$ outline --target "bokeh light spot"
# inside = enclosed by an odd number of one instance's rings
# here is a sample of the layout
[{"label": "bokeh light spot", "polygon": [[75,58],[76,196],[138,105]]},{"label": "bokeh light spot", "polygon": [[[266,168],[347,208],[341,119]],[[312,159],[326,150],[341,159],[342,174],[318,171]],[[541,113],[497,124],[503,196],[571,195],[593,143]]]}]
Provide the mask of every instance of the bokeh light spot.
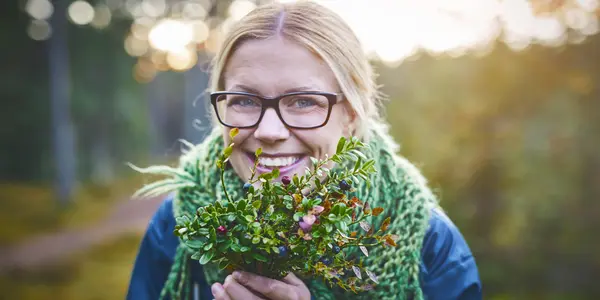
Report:
[{"label": "bokeh light spot", "polygon": [[88,2],[79,0],[72,3],[68,8],[68,16],[72,22],[78,25],[85,25],[90,23],[94,18],[95,12],[93,7]]}]

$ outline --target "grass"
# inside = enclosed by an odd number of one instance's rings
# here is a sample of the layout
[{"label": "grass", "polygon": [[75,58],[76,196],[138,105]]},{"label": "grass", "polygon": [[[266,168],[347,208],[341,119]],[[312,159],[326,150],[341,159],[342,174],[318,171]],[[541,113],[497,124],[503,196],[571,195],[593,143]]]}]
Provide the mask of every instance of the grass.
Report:
[{"label": "grass", "polygon": [[60,230],[79,228],[94,224],[107,216],[118,202],[125,201],[142,183],[142,176],[116,180],[113,184],[102,186],[87,184],[81,186],[74,194],[72,202],[67,206],[61,207],[54,197],[52,187],[40,185],[35,186],[19,183],[0,183],[0,247],[10,245],[25,240],[30,237]]},{"label": "grass", "polygon": [[0,289],[4,297],[0,299],[56,299],[71,300],[125,299],[133,264],[142,235],[127,235],[93,248],[89,251],[76,255],[62,265],[40,270],[15,273],[0,276]]}]

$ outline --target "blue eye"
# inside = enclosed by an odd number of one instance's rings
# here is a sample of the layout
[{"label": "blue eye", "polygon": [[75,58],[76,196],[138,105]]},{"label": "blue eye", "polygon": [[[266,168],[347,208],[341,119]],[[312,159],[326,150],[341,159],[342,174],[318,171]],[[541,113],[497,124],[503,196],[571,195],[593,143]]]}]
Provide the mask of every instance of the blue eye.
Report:
[{"label": "blue eye", "polygon": [[260,103],[259,103],[255,100],[251,98],[243,97],[237,97],[230,99],[228,102],[228,106],[236,106],[249,107],[253,107],[260,106]]},{"label": "blue eye", "polygon": [[314,100],[309,98],[295,98],[292,104],[293,105],[298,108],[304,108],[313,106],[316,104]]}]

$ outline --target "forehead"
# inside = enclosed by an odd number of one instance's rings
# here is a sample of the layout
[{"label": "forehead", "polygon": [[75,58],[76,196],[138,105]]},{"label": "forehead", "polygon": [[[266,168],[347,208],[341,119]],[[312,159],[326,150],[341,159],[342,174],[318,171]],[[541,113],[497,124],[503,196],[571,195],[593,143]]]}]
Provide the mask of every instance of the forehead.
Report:
[{"label": "forehead", "polygon": [[223,75],[225,90],[240,90],[239,86],[245,86],[257,91],[266,96],[272,96],[284,93],[289,90],[308,89],[329,92],[337,92],[337,83],[334,75],[328,65],[313,52],[296,43],[279,37],[262,40],[249,40],[244,42],[231,54]]}]

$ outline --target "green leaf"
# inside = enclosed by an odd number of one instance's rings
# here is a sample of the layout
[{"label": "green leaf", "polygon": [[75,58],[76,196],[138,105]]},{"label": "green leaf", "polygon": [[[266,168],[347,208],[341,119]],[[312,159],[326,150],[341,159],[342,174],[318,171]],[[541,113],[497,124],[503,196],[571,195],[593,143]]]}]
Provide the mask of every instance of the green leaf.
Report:
[{"label": "green leaf", "polygon": [[176,218],[176,223],[179,224],[183,224],[187,225],[192,222],[191,221],[188,216],[184,215],[183,215]]},{"label": "green leaf", "polygon": [[218,247],[218,251],[222,253],[227,251],[227,250],[231,245],[233,249],[232,242],[230,239],[225,242],[220,244]]},{"label": "green leaf", "polygon": [[255,156],[258,157],[262,154],[262,148],[259,147],[255,152]]},{"label": "green leaf", "polygon": [[363,159],[366,160],[367,158],[363,153],[355,149],[353,150],[350,151],[350,152]]},{"label": "green leaf", "polygon": [[315,158],[311,156],[310,159],[314,170],[315,168],[316,170],[316,168],[318,164],[318,160]]},{"label": "green leaf", "polygon": [[241,252],[246,252],[250,251],[251,248],[246,246],[242,246],[240,249]]},{"label": "green leaf", "polygon": [[222,210],[223,208],[223,207],[220,201],[218,200],[214,202],[214,206],[216,211],[218,212]]},{"label": "green leaf", "polygon": [[254,208],[258,210],[259,208],[260,210],[261,205],[261,201],[259,200],[257,200],[253,202],[252,205]]},{"label": "green leaf", "polygon": [[280,173],[280,172],[279,168],[275,168],[271,173],[271,178],[275,178],[279,177]]},{"label": "green leaf", "polygon": [[203,251],[207,251],[209,250],[213,247],[213,243],[208,243],[210,244],[205,245],[203,249],[205,250]]},{"label": "green leaf", "polygon": [[227,220],[228,222],[232,222],[236,219],[236,215],[232,213],[227,215]]},{"label": "green leaf", "polygon": [[253,236],[252,243],[252,244],[256,244],[260,243],[260,238],[259,236],[255,236],[254,238]]},{"label": "green leaf", "polygon": [[147,174],[164,175],[177,178],[186,181],[194,182],[193,176],[184,170],[171,167],[162,165],[152,166],[145,168],[141,168],[134,165],[130,163],[127,163],[129,167],[130,167],[136,171],[142,173]]},{"label": "green leaf", "polygon": [[293,215],[293,219],[296,223],[297,222],[306,214],[303,212],[297,212]]},{"label": "green leaf", "polygon": [[301,202],[301,203],[303,206],[307,206],[309,203],[309,199],[305,197],[304,196]]},{"label": "green leaf", "polygon": [[227,212],[233,213],[236,212],[236,204],[231,202],[228,202],[227,205]]},{"label": "green leaf", "polygon": [[232,139],[239,134],[239,129],[237,128],[232,128],[229,133],[229,134]]},{"label": "green leaf", "polygon": [[185,245],[192,249],[196,249],[196,250],[200,249],[204,246],[204,242],[201,240],[197,239],[193,239],[191,240],[187,240],[183,243],[187,244]]},{"label": "green leaf", "polygon": [[209,229],[210,233],[210,238],[212,242],[213,240],[213,243],[216,239],[216,231],[214,227],[212,227]]},{"label": "green leaf", "polygon": [[348,227],[346,222],[342,221],[341,220],[338,224],[338,228],[344,232],[347,232],[348,231]]},{"label": "green leaf", "polygon": [[233,150],[233,145],[231,145],[226,148],[225,149],[223,153],[226,158],[230,156]]},{"label": "green leaf", "polygon": [[202,254],[203,253],[197,252],[196,252],[192,254],[191,259],[194,260],[199,260],[201,258]]},{"label": "green leaf", "polygon": [[345,155],[349,156],[353,161],[358,159],[358,158],[354,153],[350,152],[346,152]]},{"label": "green leaf", "polygon": [[268,173],[263,173],[257,178],[261,179],[264,179],[268,181],[272,179],[272,173],[270,172],[266,172]]},{"label": "green leaf", "polygon": [[235,252],[241,252],[241,248],[239,244],[235,243],[232,243],[231,246],[231,250]]},{"label": "green leaf", "polygon": [[199,261],[200,264],[203,265],[207,263],[211,260],[215,253],[214,249],[210,250],[212,251],[205,252],[202,256]]},{"label": "green leaf", "polygon": [[238,201],[237,206],[237,210],[242,211],[246,208],[247,202],[248,204],[247,200],[243,199],[245,200],[242,200]]},{"label": "green leaf", "polygon": [[229,260],[225,259],[224,259],[220,261],[218,265],[219,269],[223,270],[224,269],[229,265]]},{"label": "green leaf", "polygon": [[250,215],[246,215],[245,218],[246,221],[250,222],[254,222],[254,217]]},{"label": "green leaf", "polygon": [[330,223],[325,223],[324,225],[327,233],[328,233],[332,232],[333,228],[333,225]]},{"label": "green leaf", "polygon": [[312,237],[315,238],[319,238],[321,235],[320,231],[313,231],[312,233]]},{"label": "green leaf", "polygon": [[262,255],[258,253],[251,253],[252,257],[259,261],[266,262],[268,261],[268,259]]},{"label": "green leaf", "polygon": [[342,152],[344,148],[346,141],[345,137],[341,137],[338,142],[336,149],[336,154],[338,154]]}]

